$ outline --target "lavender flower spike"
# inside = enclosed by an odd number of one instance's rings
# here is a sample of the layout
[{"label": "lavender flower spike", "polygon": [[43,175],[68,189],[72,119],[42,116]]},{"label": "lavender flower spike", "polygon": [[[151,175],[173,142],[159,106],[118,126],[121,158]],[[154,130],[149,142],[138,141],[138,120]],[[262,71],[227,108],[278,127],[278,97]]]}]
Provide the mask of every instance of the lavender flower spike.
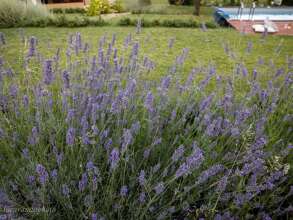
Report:
[{"label": "lavender flower spike", "polygon": [[0,32],[0,45],[5,45],[6,43],[5,37],[4,33]]},{"label": "lavender flower spike", "polygon": [[83,192],[84,191],[86,186],[88,182],[88,178],[86,173],[83,173],[82,176],[81,181],[80,179],[78,187],[80,192]]},{"label": "lavender flower spike", "polygon": [[146,182],[145,177],[145,171],[143,170],[141,170],[139,175],[138,179],[140,186],[144,186],[145,184],[145,180]]},{"label": "lavender flower spike", "polygon": [[126,197],[128,193],[128,187],[125,185],[121,187],[120,192],[121,197]]},{"label": "lavender flower spike", "polygon": [[36,56],[36,52],[37,38],[33,36],[30,38],[29,44],[29,48],[28,57]]},{"label": "lavender flower spike", "polygon": [[114,148],[111,153],[109,159],[110,166],[111,170],[113,170],[118,166],[119,158],[119,150],[116,148]]},{"label": "lavender flower spike", "polygon": [[70,191],[70,190],[67,184],[63,184],[62,187],[62,193],[65,197],[69,197]]},{"label": "lavender flower spike", "polygon": [[46,85],[50,85],[53,81],[54,79],[54,75],[52,65],[53,61],[51,60],[47,60],[44,62],[43,73],[43,78],[44,82]]},{"label": "lavender flower spike", "polygon": [[45,185],[49,177],[48,172],[47,172],[45,167],[43,165],[39,164],[36,167],[36,171],[39,177],[39,183],[40,181],[41,185]]},{"label": "lavender flower spike", "polygon": [[154,189],[157,195],[161,194],[165,189],[164,183],[162,182],[158,183],[154,188]]},{"label": "lavender flower spike", "polygon": [[148,92],[147,96],[146,94],[145,102],[144,104],[146,109],[151,112],[153,111],[153,104],[154,98],[151,92]]},{"label": "lavender flower spike", "polygon": [[75,129],[71,127],[67,130],[66,139],[66,144],[70,146],[74,145],[75,139]]}]

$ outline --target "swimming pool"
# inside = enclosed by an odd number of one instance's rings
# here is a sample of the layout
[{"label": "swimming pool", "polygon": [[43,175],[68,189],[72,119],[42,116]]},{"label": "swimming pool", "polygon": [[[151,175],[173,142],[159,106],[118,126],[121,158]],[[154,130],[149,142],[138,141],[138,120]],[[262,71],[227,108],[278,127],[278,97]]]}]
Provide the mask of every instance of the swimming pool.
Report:
[{"label": "swimming pool", "polygon": [[276,21],[293,21],[293,7],[287,7],[285,8],[255,8],[255,10],[253,16],[249,16],[250,10],[250,8],[244,8],[240,17],[239,12],[239,8],[215,8],[215,12],[214,15],[215,19],[219,24],[223,24],[227,23],[228,20],[265,20],[267,17],[269,20]]}]

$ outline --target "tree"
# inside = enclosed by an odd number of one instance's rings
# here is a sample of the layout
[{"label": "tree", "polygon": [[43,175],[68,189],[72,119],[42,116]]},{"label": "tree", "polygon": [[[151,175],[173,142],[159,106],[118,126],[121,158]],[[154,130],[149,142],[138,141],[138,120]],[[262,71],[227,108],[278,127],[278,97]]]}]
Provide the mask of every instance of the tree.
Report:
[{"label": "tree", "polygon": [[200,15],[200,6],[201,0],[194,0],[194,8],[195,6],[194,10],[195,8],[194,13],[197,17],[198,16]]}]

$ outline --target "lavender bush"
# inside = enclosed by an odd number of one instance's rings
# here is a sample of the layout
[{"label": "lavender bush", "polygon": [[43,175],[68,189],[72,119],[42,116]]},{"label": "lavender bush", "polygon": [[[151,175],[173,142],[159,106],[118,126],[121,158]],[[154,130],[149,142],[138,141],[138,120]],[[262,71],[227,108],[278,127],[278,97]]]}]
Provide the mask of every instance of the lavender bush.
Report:
[{"label": "lavender bush", "polygon": [[[156,70],[156,62],[139,52],[143,45],[132,37],[141,31],[139,26],[134,33],[130,33],[124,41],[124,45],[117,45],[116,35],[109,39],[102,36],[97,49],[84,41],[80,33],[69,35],[68,43],[58,50],[53,57],[45,57],[38,48],[39,42],[36,37],[22,35],[23,47],[22,69],[14,69],[0,56],[0,175],[0,203],[2,219],[20,217],[42,219],[215,219],[273,219],[288,218],[292,212],[292,149],[293,137],[292,133],[293,117],[292,107],[293,57],[287,57],[287,64],[281,68],[259,61],[251,71],[244,62],[235,62],[235,71],[219,74],[213,64],[194,67],[186,79],[182,78],[183,64],[189,55],[187,47],[180,53],[160,81],[145,80],[144,75]],[[1,53],[9,50],[10,41],[0,32]],[[45,208],[38,212],[8,212],[13,208]],[[237,52],[225,47],[226,54],[233,58]],[[175,39],[170,39],[169,47],[171,51]],[[253,46],[248,42],[247,57]]]}]

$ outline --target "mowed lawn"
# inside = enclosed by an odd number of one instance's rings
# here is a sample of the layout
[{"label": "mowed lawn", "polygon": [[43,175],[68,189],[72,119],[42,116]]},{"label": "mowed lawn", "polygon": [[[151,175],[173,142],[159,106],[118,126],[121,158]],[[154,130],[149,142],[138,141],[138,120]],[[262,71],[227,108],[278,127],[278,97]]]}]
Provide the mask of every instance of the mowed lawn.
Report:
[{"label": "mowed lawn", "polygon": [[[31,36],[38,37],[38,48],[45,58],[52,58],[55,54],[57,49],[61,48],[61,56],[65,57],[68,38],[69,34],[81,33],[83,42],[88,42],[90,47],[97,48],[89,51],[98,51],[98,45],[99,39],[104,35],[110,43],[113,34],[116,34],[117,41],[118,53],[124,53],[123,45],[127,35],[132,34],[133,40],[140,43],[140,49],[143,54],[155,62],[156,68],[145,77],[153,79],[158,79],[165,75],[174,62],[177,56],[181,54],[184,47],[189,49],[188,57],[184,65],[182,72],[184,76],[188,75],[192,68],[211,64],[215,66],[217,73],[228,76],[233,74],[236,64],[244,64],[250,72],[255,68],[258,62],[264,62],[269,69],[272,62],[276,67],[283,66],[287,61],[288,57],[293,56],[293,38],[284,36],[268,36],[265,38],[259,35],[244,36],[232,29],[226,28],[211,29],[204,32],[199,29],[178,28],[143,28],[140,34],[136,34],[136,29],[133,27],[98,27],[76,28],[50,28],[25,28],[24,33],[27,40]],[[7,41],[6,49],[0,48],[1,56],[14,68],[21,68],[23,56],[25,55],[27,49],[27,44],[23,44],[20,39],[19,29],[0,29],[5,34]],[[171,49],[167,48],[171,39],[174,39],[174,43]],[[247,52],[248,47],[251,48],[251,53]]]}]

